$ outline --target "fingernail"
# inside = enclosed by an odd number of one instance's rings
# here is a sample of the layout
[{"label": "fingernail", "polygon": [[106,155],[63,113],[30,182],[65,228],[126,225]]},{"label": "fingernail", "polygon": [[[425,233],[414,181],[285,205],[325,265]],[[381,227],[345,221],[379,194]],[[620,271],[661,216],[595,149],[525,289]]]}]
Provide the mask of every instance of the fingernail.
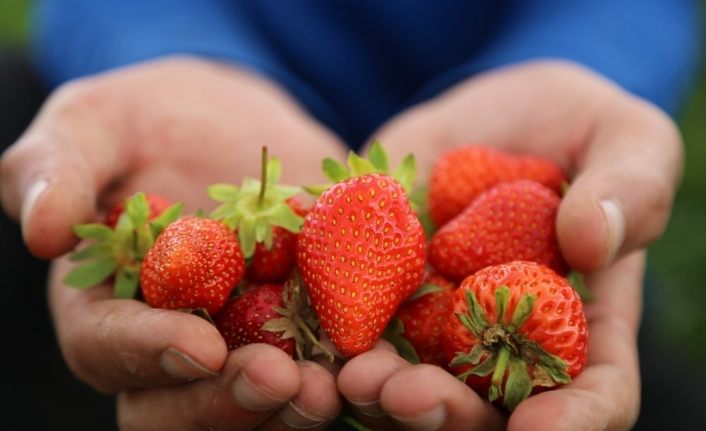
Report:
[{"label": "fingernail", "polygon": [[309,429],[317,427],[323,424],[327,419],[306,412],[290,401],[284,408],[279,411],[279,417],[282,422],[288,426],[295,429]]},{"label": "fingernail", "polygon": [[625,234],[625,220],[619,204],[616,200],[610,199],[599,202],[607,222],[608,232],[608,252],[605,264],[611,263],[616,256],[624,240]]},{"label": "fingernail", "polygon": [[209,369],[198,363],[194,359],[180,351],[170,347],[161,354],[160,361],[162,367],[169,375],[178,380],[184,380],[189,381],[201,378],[218,376],[217,372]]},{"label": "fingernail", "polygon": [[21,221],[22,225],[26,225],[28,221],[30,215],[40,195],[47,189],[48,185],[48,181],[43,179],[39,179],[34,182],[27,190],[24,197],[21,209]]},{"label": "fingernail", "polygon": [[412,417],[403,417],[390,415],[393,419],[403,425],[406,429],[414,431],[434,431],[440,428],[444,423],[446,417],[444,405],[440,405],[431,411],[421,415]]},{"label": "fingernail", "polygon": [[283,404],[288,400],[284,399],[279,399],[264,391],[253,383],[244,372],[238,374],[232,385],[232,389],[233,395],[237,403],[246,410],[257,412],[270,410]]},{"label": "fingernail", "polygon": [[375,418],[382,417],[386,415],[385,411],[382,408],[379,400],[374,400],[372,401],[350,401],[351,404],[361,413],[366,416]]}]

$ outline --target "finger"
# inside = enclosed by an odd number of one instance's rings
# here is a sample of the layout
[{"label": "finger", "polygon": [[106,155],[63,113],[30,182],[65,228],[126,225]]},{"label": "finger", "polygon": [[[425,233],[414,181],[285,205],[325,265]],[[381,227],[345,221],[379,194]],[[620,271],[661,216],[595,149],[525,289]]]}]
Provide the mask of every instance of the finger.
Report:
[{"label": "finger", "polygon": [[94,287],[87,291],[72,289],[61,284],[60,279],[66,272],[66,262],[62,261],[53,267],[50,276],[51,282],[49,300],[55,323],[59,344],[69,367],[79,378],[101,392],[112,393],[133,388],[169,385],[217,375],[226,359],[227,349],[224,341],[215,326],[200,317],[182,312],[152,308],[144,303],[133,300],[111,299],[112,292],[108,286]]},{"label": "finger", "polygon": [[583,271],[595,270],[608,265],[617,257],[646,246],[660,236],[666,227],[676,189],[681,175],[682,153],[679,133],[671,121],[662,113],[641,101],[625,98],[617,101],[600,118],[590,140],[579,151],[577,164],[578,173],[564,198],[558,214],[558,238],[565,257],[572,266]]},{"label": "finger", "polygon": [[588,366],[567,386],[530,397],[519,405],[510,418],[509,429],[515,431],[545,430],[549,431],[582,430],[630,429],[638,415],[640,386],[637,347],[637,332],[640,318],[642,275],[644,268],[644,253],[636,253],[622,259],[609,269],[594,275],[588,280],[595,294],[595,301],[585,306],[590,329]]},{"label": "finger", "polygon": [[229,429],[249,430],[264,422],[292,400],[300,390],[301,380],[298,367],[290,357],[281,350],[266,344],[251,344],[235,350],[230,354],[221,376],[168,388],[140,390],[123,393],[118,397],[117,412],[120,429],[158,430]]},{"label": "finger", "polygon": [[394,425],[388,418],[380,403],[381,391],[386,381],[396,372],[411,366],[409,362],[400,357],[391,345],[382,339],[376,345],[374,349],[359,355],[348,361],[341,370],[338,376],[337,383],[338,389],[343,397],[348,401],[355,416],[366,425],[373,429],[388,429]]},{"label": "finger", "polygon": [[115,123],[120,117],[107,112],[109,94],[96,86],[91,79],[79,83],[70,84],[57,91],[48,101],[28,129],[13,146],[8,149],[0,161],[0,190],[3,206],[10,216],[21,221],[24,239],[30,251],[40,258],[52,258],[67,252],[76,241],[71,230],[72,225],[90,220],[95,210],[97,192],[125,170],[126,148],[116,141]]},{"label": "finger", "polygon": [[299,393],[274,415],[259,427],[262,431],[272,431],[298,429],[317,430],[323,429],[337,417],[341,410],[341,401],[337,391],[335,377],[325,368],[317,363],[309,361],[298,361],[297,365],[300,374],[301,382]]},{"label": "finger", "polygon": [[505,420],[499,411],[483,400],[472,390],[453,376],[439,367],[423,364],[401,369],[389,378],[382,389],[381,404],[383,408],[403,429],[414,430],[496,430],[504,429]]}]

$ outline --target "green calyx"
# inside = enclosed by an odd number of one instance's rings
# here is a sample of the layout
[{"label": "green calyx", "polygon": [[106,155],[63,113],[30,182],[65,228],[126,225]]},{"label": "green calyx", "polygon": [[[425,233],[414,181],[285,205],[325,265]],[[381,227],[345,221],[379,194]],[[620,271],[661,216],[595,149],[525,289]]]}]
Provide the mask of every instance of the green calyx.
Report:
[{"label": "green calyx", "polygon": [[70,260],[82,263],[69,272],[63,281],[69,286],[80,289],[90,288],[106,281],[110,276],[115,275],[113,290],[114,298],[134,298],[137,291],[141,264],[146,254],[153,245],[155,239],[163,229],[181,216],[182,203],[173,204],[157,217],[150,221],[150,208],[145,193],[139,192],[128,199],[114,229],[99,223],[82,224],[74,226],[74,233],[80,238],[91,243],[70,255]]},{"label": "green calyx", "polygon": [[275,158],[269,158],[267,154],[267,147],[263,147],[262,158],[261,176],[259,180],[252,178],[245,178],[240,187],[228,184],[215,184],[209,187],[207,193],[213,200],[223,203],[211,213],[210,217],[217,220],[221,220],[233,229],[237,230],[241,248],[246,259],[252,257],[257,243],[264,243],[269,250],[273,243],[273,227],[278,226],[297,234],[303,225],[304,219],[295,213],[287,203],[288,199],[303,191],[298,187],[282,185],[278,184],[281,176],[281,162]]},{"label": "green calyx", "polygon": [[282,297],[284,307],[276,307],[272,308],[282,317],[275,318],[265,323],[261,329],[275,333],[280,333],[280,339],[294,339],[297,359],[306,360],[313,358],[315,347],[322,354],[326,356],[329,362],[333,363],[335,359],[334,354],[321,344],[318,336],[319,328],[319,323],[303,287],[300,277],[297,273],[283,287]]},{"label": "green calyx", "polygon": [[401,357],[413,364],[417,364],[421,363],[420,359],[413,345],[408,339],[404,337],[404,330],[405,332],[404,324],[401,319],[395,316],[391,319],[382,335],[382,338],[389,342],[394,346]]},{"label": "green calyx", "polygon": [[388,155],[382,146],[378,141],[373,141],[369,151],[368,158],[364,158],[352,151],[348,153],[347,166],[331,158],[327,158],[322,161],[322,168],[325,175],[331,182],[326,184],[305,187],[305,190],[311,194],[317,196],[321,194],[334,184],[355,177],[375,173],[379,173],[389,175],[399,182],[408,195],[411,193],[415,182],[417,171],[416,160],[412,154],[407,155],[393,172],[390,172],[389,161]]},{"label": "green calyx", "polygon": [[531,316],[535,299],[533,295],[524,295],[517,304],[511,317],[507,315],[510,292],[509,288],[503,285],[496,289],[495,294],[497,322],[490,323],[472,291],[466,290],[467,313],[457,314],[457,319],[480,341],[468,352],[459,352],[450,365],[455,367],[471,365],[469,369],[456,377],[465,382],[470,374],[482,377],[491,376],[491,384],[487,398],[492,402],[502,397],[505,405],[512,412],[518,404],[530,395],[534,386],[550,387],[571,382],[567,371],[568,365],[560,358],[547,352],[537,343],[517,331]]}]

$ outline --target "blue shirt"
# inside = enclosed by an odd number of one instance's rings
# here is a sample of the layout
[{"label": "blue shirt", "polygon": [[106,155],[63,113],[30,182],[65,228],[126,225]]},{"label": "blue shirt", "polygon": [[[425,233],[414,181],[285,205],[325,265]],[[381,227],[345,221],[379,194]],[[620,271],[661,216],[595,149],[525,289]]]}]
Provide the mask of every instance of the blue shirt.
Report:
[{"label": "blue shirt", "polygon": [[379,125],[396,113],[482,71],[528,59],[547,57],[569,59],[588,66],[631,92],[652,102],[674,115],[688,90],[698,64],[701,17],[697,0],[439,0],[349,0],[262,0],[244,1],[210,0],[38,0],[35,27],[35,54],[40,70],[50,87],[73,78],[169,54],[188,53],[231,62],[257,70],[280,83],[315,116],[355,148]]}]

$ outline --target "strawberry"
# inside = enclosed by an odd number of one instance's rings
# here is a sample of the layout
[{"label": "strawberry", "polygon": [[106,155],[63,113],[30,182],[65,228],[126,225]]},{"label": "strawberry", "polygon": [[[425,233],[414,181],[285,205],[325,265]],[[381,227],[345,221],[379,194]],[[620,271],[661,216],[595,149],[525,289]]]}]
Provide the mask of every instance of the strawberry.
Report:
[{"label": "strawberry", "polygon": [[527,155],[519,155],[479,145],[467,145],[445,153],[436,161],[432,169],[428,193],[429,216],[437,228],[442,226],[462,211],[477,195],[500,182],[521,179],[534,180],[559,193],[565,182],[565,176],[560,166],[551,160]]},{"label": "strawberry", "polygon": [[545,264],[562,274],[566,273],[567,266],[561,255],[556,235],[555,223],[560,200],[559,196],[551,190],[534,181],[524,180],[501,183],[480,194],[464,211],[446,224],[433,235],[429,247],[429,260],[434,269],[444,276],[452,280],[460,281],[485,266],[516,260],[529,260]]},{"label": "strawberry", "polygon": [[454,372],[472,388],[492,401],[502,401],[511,410],[533,393],[567,383],[585,367],[588,343],[588,327],[580,298],[566,280],[544,265],[525,261],[514,261],[485,268],[464,280],[454,295],[453,312],[443,328],[442,346]]},{"label": "strawberry", "polygon": [[[165,198],[159,195],[151,193],[144,193],[149,207],[149,216],[148,220],[153,220],[170,207],[171,203]],[[104,219],[104,224],[111,228],[115,228],[118,222],[120,216],[124,213],[126,201],[121,201],[112,208],[106,215]]]},{"label": "strawberry", "polygon": [[[296,248],[297,234],[280,226],[274,226],[272,230],[273,239],[270,250],[264,243],[258,243],[246,270],[246,278],[250,281],[258,283],[272,283],[283,282],[291,272],[295,265],[296,255]],[[292,199],[288,199],[287,203],[297,215],[303,217],[308,213],[308,208],[305,208],[299,201]]]},{"label": "strawberry", "polygon": [[232,290],[241,279],[245,269],[244,259],[235,233],[224,224],[218,221],[188,216],[182,218],[171,224],[158,236],[153,246],[146,254],[140,275],[140,284],[145,301],[153,307],[172,309],[194,309],[203,308],[212,316],[224,305]]},{"label": "strawberry", "polygon": [[233,300],[228,302],[213,318],[215,324],[219,331],[225,339],[228,349],[232,350],[251,343],[266,343],[281,349],[290,355],[294,355],[294,337],[283,338],[281,334],[263,329],[267,323],[283,316],[275,310],[284,306],[283,297],[283,286],[275,284],[263,284],[250,290]]},{"label": "strawberry", "polygon": [[179,203],[166,207],[167,203],[163,198],[139,192],[127,199],[110,213],[105,223],[93,223],[76,225],[73,230],[77,236],[92,243],[71,254],[70,260],[84,262],[77,266],[63,279],[68,286],[81,289],[92,287],[106,282],[113,285],[113,295],[118,298],[133,298],[138,291],[138,282],[141,265],[145,255],[152,246],[157,235],[168,225],[180,216],[182,204]]},{"label": "strawberry", "polygon": [[350,357],[369,350],[380,336],[401,302],[417,289],[424,275],[425,263],[425,239],[422,227],[412,210],[405,189],[393,177],[378,173],[369,173],[339,181],[320,196],[307,216],[298,240],[297,262],[321,325],[341,354]]},{"label": "strawberry", "polygon": [[445,368],[448,363],[441,347],[441,337],[442,329],[451,311],[454,290],[456,285],[437,274],[430,273],[425,277],[422,287],[401,305],[396,315],[402,322],[404,329],[403,336],[411,342],[419,358],[420,362],[438,365]]}]

